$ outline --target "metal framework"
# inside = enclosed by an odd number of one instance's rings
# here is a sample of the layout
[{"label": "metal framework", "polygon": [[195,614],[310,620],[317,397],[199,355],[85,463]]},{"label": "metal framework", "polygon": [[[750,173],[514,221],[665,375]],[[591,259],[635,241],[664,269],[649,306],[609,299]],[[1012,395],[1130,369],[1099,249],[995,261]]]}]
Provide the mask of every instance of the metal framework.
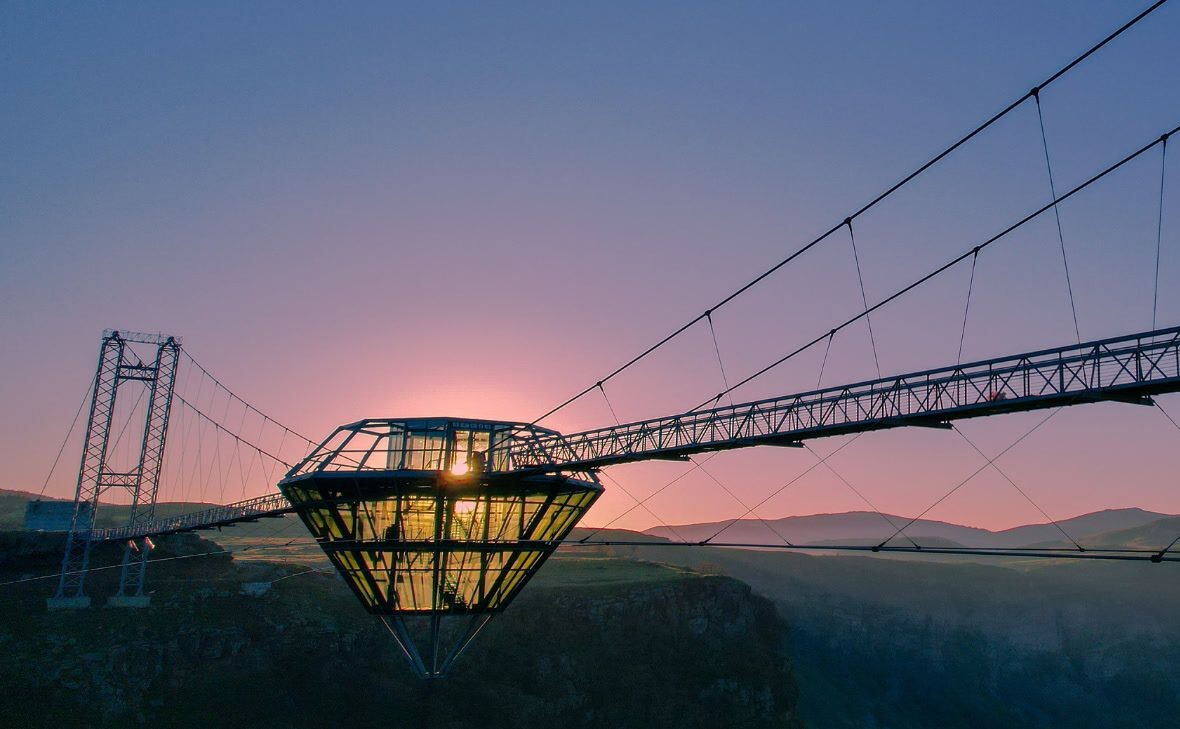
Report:
[{"label": "metal framework", "polygon": [[[103,334],[75,496],[74,507],[55,600],[72,600],[79,604],[88,604],[84,584],[91,546],[96,536],[94,525],[100,497],[106,490],[117,487],[127,489],[131,499],[129,526],[146,525],[153,521],[159,474],[163,456],[180,344],[175,337],[108,330]],[[122,385],[134,381],[147,388],[149,395],[137,464],[129,470],[115,471],[110,468],[111,431],[117,398]],[[141,597],[148,550],[137,545],[134,551],[129,544],[125,551],[118,597]],[[131,347],[133,343],[155,345],[155,360],[148,364],[137,357]]]},{"label": "metal framework", "polygon": [[[1180,391],[1180,326],[924,371],[787,396],[698,411],[566,435],[535,426],[516,426],[511,436],[489,451],[501,462],[496,469],[530,472],[591,471],[614,464],[651,459],[682,459],[694,453],[762,445],[791,446],[812,438],[900,427],[948,427],[951,420],[1105,401],[1149,404],[1152,394]],[[287,476],[318,471],[375,471],[389,467],[387,449],[373,443],[375,428],[392,421],[370,420],[343,426]],[[288,512],[292,506],[278,493],[236,504],[95,534],[96,539],[122,539],[208,528]],[[441,451],[422,458],[437,460],[423,467],[449,469],[451,456]],[[438,423],[463,421],[439,418]],[[331,438],[348,438],[333,444]]]},{"label": "metal framework", "polygon": [[546,474],[514,470],[510,455],[515,442],[554,432],[526,424],[446,418],[399,419],[372,419],[341,426],[278,484],[281,490],[363,606],[385,623],[413,669],[423,677],[441,677],[493,615],[503,610],[554,551],[603,491],[594,474]]},{"label": "metal framework", "polygon": [[148,536],[159,536],[232,525],[236,523],[256,521],[261,518],[277,517],[293,511],[292,506],[280,492],[208,509],[170,517],[141,521],[121,527],[93,530],[92,541],[120,541],[138,539]]},{"label": "metal framework", "polygon": [[1159,330],[919,372],[797,394],[607,427],[568,435],[555,435],[517,442],[511,455],[517,467],[542,470],[593,469],[620,463],[653,459],[679,459],[695,453],[760,445],[793,446],[805,439],[907,426],[946,427],[951,420],[1102,401],[1118,401],[1150,404],[1150,395],[1180,390],[1180,327]]}]

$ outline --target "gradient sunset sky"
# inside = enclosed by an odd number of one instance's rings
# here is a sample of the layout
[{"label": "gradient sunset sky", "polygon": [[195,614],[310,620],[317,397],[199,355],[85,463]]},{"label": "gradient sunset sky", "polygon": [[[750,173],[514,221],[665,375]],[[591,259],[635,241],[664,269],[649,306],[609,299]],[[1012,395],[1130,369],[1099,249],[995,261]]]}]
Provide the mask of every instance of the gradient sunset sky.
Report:
[{"label": "gradient sunset sky", "polygon": [[[241,395],[310,436],[362,417],[445,415],[530,420],[612,369],[851,212],[1141,10],[1146,2],[295,4],[291,3],[2,4],[0,11],[0,451],[6,463],[0,487],[38,492],[93,370],[100,332],[108,327],[179,334],[187,350]],[[869,301],[879,299],[1047,202],[1049,188],[1035,107],[1029,103],[857,223],[857,240]],[[999,465],[1055,518],[1124,505],[1180,514],[1180,435],[1156,409],[1106,404],[1067,409],[1002,458]],[[1060,191],[1180,123],[1175,51],[1180,45],[1180,6],[1166,6],[1043,94],[1045,129]],[[1090,339],[1150,329],[1161,162],[1157,149],[1060,208],[1082,336]],[[734,381],[829,329],[862,308],[848,237],[837,235],[714,316],[724,365]],[[1071,343],[1074,334],[1054,219],[1046,215],[980,256],[964,349],[965,360]],[[912,429],[866,435],[831,460],[837,470],[881,509],[910,516],[924,508],[983,462],[955,433]],[[962,266],[873,317],[882,370],[887,374],[954,363],[969,269]],[[624,421],[682,411],[719,391],[721,379],[708,328],[699,326],[606,388]],[[927,516],[995,529],[1044,519],[998,474],[987,471]],[[720,454],[706,467],[749,504],[816,463],[806,450],[764,448]],[[1167,170],[1159,302],[1160,325],[1180,325],[1180,144],[1173,143]],[[729,519],[746,511],[699,471],[652,499],[651,510],[668,523]],[[821,467],[758,510],[764,518],[868,508],[853,491]],[[682,463],[619,466],[586,523],[603,525],[687,469]],[[854,326],[836,338],[824,375],[825,385],[875,376],[866,329]],[[736,393],[743,400],[814,388],[823,351],[820,347]],[[1044,416],[1033,412],[958,425],[989,454],[1002,450]],[[612,422],[605,402],[596,394],[542,423],[569,432]],[[70,497],[80,446],[75,437],[46,493]],[[642,529],[658,521],[640,508],[615,525]],[[1180,395],[1160,402],[1180,416]],[[824,455],[845,440],[816,441]]]}]

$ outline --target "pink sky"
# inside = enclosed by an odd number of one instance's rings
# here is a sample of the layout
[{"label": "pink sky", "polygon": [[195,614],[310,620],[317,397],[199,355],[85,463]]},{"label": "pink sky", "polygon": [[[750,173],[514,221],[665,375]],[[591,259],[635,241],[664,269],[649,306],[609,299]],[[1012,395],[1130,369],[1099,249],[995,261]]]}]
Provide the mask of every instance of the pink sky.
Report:
[{"label": "pink sky", "polygon": [[[0,84],[11,90],[0,197],[0,424],[6,468],[0,487],[38,491],[93,369],[99,334],[106,327],[177,333],[195,357],[256,406],[316,438],[355,418],[444,415],[530,420],[601,376],[847,214],[1122,21],[1130,11],[1107,4],[873,9],[845,17],[821,4],[723,14],[693,7],[674,23],[655,11],[553,9],[525,18],[386,17],[381,7],[324,18],[316,11],[196,17],[161,9],[150,34],[116,18],[64,18],[7,9],[16,40],[0,64]],[[1042,204],[1049,194],[1035,112],[1026,107],[858,223],[857,237],[869,300],[880,298]],[[1055,518],[1123,505],[1180,513],[1172,478],[1180,464],[1180,434],[1155,409],[1105,403],[1066,410],[1002,459],[999,465]],[[1170,67],[1180,14],[1168,9],[1045,95],[1046,124],[1061,189],[1180,122],[1180,94],[1145,70]],[[1084,339],[1149,329],[1160,169],[1159,155],[1149,155],[1061,209]],[[736,380],[855,313],[861,304],[847,236],[837,236],[716,315],[717,334],[730,378]],[[1070,343],[1073,333],[1055,227],[1044,217],[979,259],[964,357],[981,358]],[[835,467],[883,511],[914,515],[977,467],[981,459],[955,433],[913,429],[867,435],[832,460]],[[964,267],[873,318],[885,374],[954,363],[967,281]],[[719,391],[720,377],[708,329],[700,326],[607,388],[622,420],[682,411]],[[1042,519],[997,473],[985,472],[927,516],[995,529]],[[763,448],[720,454],[706,466],[749,504],[814,463],[805,450]],[[737,517],[745,510],[698,472],[652,500],[650,507],[666,523]],[[758,510],[764,518],[868,508],[822,468]],[[587,523],[606,524],[641,498],[684,471],[683,463],[618,466]],[[1165,200],[1159,323],[1180,324],[1180,185]],[[835,341],[823,383],[864,379],[875,373],[865,330],[853,327]],[[821,348],[738,392],[746,399],[814,388]],[[1033,412],[961,425],[987,453],[1000,451],[1044,416]],[[566,432],[607,424],[611,416],[597,394],[543,423]],[[79,446],[74,440],[46,493],[71,496]],[[615,525],[643,529],[658,519],[639,509]],[[1067,8],[1070,22],[1033,32]],[[1180,416],[1180,396],[1164,396],[1162,404]],[[1008,39],[997,55],[989,28]],[[259,48],[256,25],[274,42]],[[814,442],[824,454],[843,441]]]}]

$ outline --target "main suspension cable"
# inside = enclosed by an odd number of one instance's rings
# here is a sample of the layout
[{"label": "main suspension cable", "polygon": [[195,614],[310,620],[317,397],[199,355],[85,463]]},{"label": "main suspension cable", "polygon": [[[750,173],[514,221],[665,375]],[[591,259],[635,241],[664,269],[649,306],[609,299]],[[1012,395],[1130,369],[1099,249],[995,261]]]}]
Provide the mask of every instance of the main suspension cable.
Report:
[{"label": "main suspension cable", "polygon": [[[1055,206],[1094,184],[1161,143],[1170,136],[1180,131],[1180,126],[1177,126],[1089,178],[1061,196],[1055,197],[1052,201],[1032,212],[993,236],[963,253],[861,312],[835,327],[830,331],[816,337],[733,385],[729,391],[737,389],[795,357],[836,332],[840,331],[945,272],[1010,234]],[[717,397],[705,401],[689,411],[694,413],[727,393],[722,391]]]},{"label": "main suspension cable", "polygon": [[[1027,92],[1023,94],[965,135],[810,242],[795,251],[710,307],[705,312],[715,312],[840,230],[845,224],[844,220],[854,220],[881,202],[1016,109],[1033,96],[1048,87],[1088,58],[1169,1],[1157,0],[1154,3]],[[535,424],[563,409],[592,391],[601,383],[607,382],[648,356],[705,318],[707,314],[702,312],[596,382],[534,419],[530,424]]]},{"label": "main suspension cable", "polygon": [[188,361],[219,388],[226,392],[231,399],[236,400],[248,410],[252,411],[264,420],[272,423],[284,431],[297,437],[314,448],[318,443],[276,420],[239,396],[213,375],[185,350],[181,350]]},{"label": "main suspension cable", "polygon": [[280,464],[290,469],[294,465],[245,440],[235,433],[228,429],[216,420],[194,406],[178,394],[174,394],[174,398],[191,410],[203,420],[212,425],[215,429],[224,433],[239,443],[245,445],[250,448]]}]

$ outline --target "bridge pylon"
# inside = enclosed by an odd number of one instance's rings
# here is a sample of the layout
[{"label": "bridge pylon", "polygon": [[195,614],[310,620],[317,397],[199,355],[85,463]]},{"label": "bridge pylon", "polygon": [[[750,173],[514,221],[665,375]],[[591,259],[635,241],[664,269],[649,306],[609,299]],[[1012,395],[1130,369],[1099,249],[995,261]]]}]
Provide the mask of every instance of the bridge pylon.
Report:
[{"label": "bridge pylon", "polygon": [[[107,330],[102,337],[72,514],[57,591],[47,604],[50,609],[89,607],[90,601],[84,589],[96,517],[102,493],[112,488],[125,488],[130,496],[129,525],[133,526],[153,518],[181,343],[176,337]],[[112,428],[119,393],[133,382],[146,389],[147,400],[137,464],[113,464]],[[141,538],[125,546],[119,590],[109,603],[118,606],[145,606],[149,599],[142,594],[150,542]],[[136,354],[134,344],[155,346],[155,356],[145,361]]]}]

